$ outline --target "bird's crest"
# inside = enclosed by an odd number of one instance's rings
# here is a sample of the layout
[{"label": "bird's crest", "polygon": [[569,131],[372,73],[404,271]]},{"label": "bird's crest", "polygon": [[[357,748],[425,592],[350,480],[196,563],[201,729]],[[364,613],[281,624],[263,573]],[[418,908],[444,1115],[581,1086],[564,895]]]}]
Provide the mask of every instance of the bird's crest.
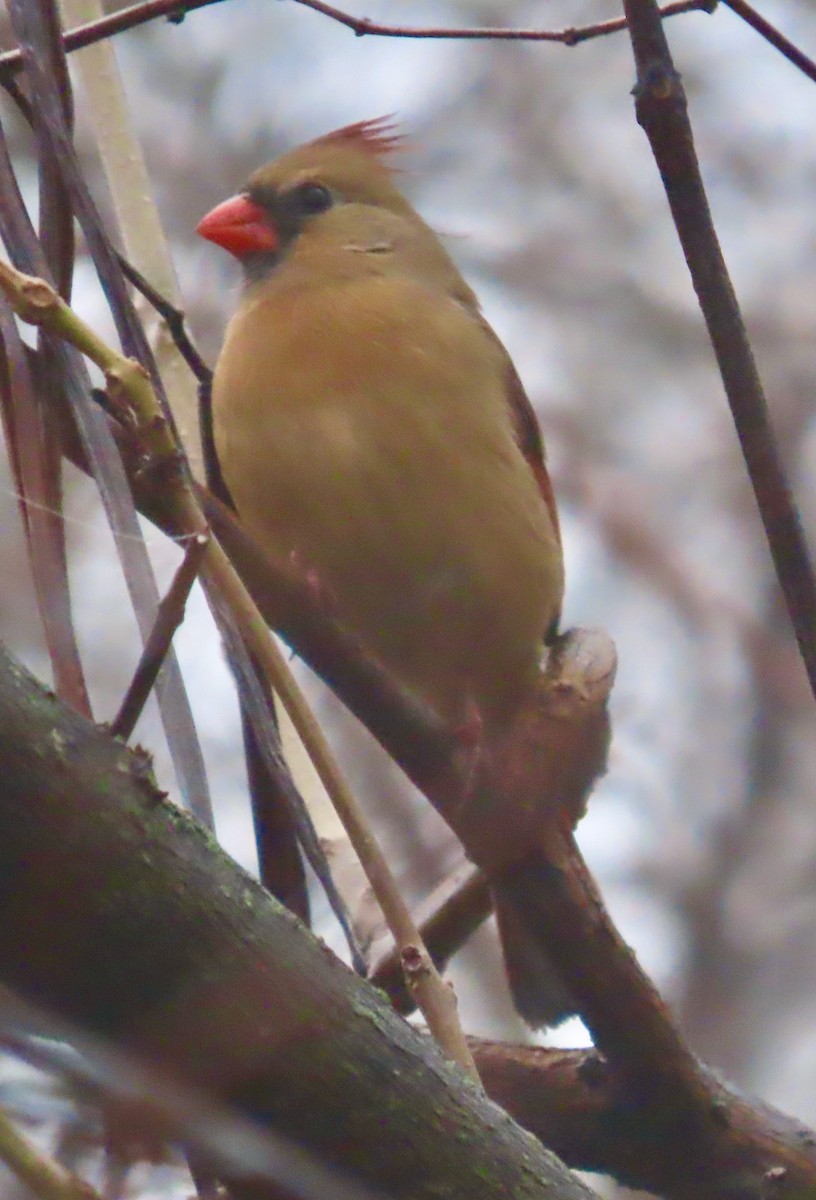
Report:
[{"label": "bird's crest", "polygon": [[359,121],[326,134],[314,140],[311,144],[315,146],[333,146],[359,150],[378,159],[385,158],[404,148],[406,138],[396,130],[399,130],[392,114],[381,117]]}]

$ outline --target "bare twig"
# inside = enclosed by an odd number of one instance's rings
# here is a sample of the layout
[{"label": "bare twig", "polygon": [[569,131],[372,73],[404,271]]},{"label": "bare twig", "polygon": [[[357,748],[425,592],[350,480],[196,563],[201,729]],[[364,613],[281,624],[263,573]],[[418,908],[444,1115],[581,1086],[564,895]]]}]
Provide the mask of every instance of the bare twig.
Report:
[{"label": "bare twig", "polygon": [[[374,36],[411,39],[553,42],[573,46],[590,39],[622,31],[626,28],[626,20],[619,18],[581,27],[570,27],[560,30],[514,29],[503,27],[410,27],[376,22],[367,18],[358,18],[323,0],[293,0],[293,2],[313,10],[348,28],[358,37],[369,35]],[[713,11],[718,0],[675,0],[661,10],[663,16],[671,16],[692,11]]]},{"label": "bare twig", "polygon": [[[87,99],[87,110],[111,200],[119,241],[126,255],[159,291],[177,303],[181,293],[166,236],[158,214],[142,149],[127,103],[114,48],[107,39],[82,50],[72,62]],[[173,337],[157,313],[142,306],[140,314],[163,384],[172,402],[172,410],[193,472],[200,475],[201,455],[198,432],[196,383]],[[64,21],[71,24],[99,19],[104,15],[101,0],[61,0]]]},{"label": "bare twig", "polygon": [[19,497],[20,512],[28,549],[36,595],[57,693],[78,711],[91,715],[91,706],[74,629],[65,553],[64,527],[61,517],[61,451],[53,407],[43,404],[33,371],[34,366],[49,368],[53,364],[38,357],[34,363],[26,353],[11,311],[4,302],[0,307],[0,411],[12,470]]},{"label": "bare twig", "polygon": [[186,603],[191,589],[198,576],[209,538],[207,533],[200,533],[191,538],[186,547],[183,560],[175,574],[167,594],[159,605],[154,625],[145,645],[133,677],[117,713],[110,726],[112,734],[125,740],[129,738],[165,660],[174,634],[184,619]]},{"label": "bare twig", "polygon": [[816,63],[804,53],[786,37],[769,21],[744,0],[723,0],[724,4],[747,23],[803,73],[816,83]]},{"label": "bare twig", "polygon": [[177,347],[200,384],[209,383],[212,377],[212,372],[194,344],[187,328],[185,314],[179,307],[160,292],[122,255],[117,255],[120,267],[128,280],[133,284],[164,321]]},{"label": "bare twig", "polygon": [[[39,225],[40,241],[57,289],[66,301],[70,304],[75,256],[74,226],[69,194],[61,175],[59,166],[50,155],[40,153],[38,157],[40,182]],[[60,14],[55,3],[45,3],[41,6],[42,18],[42,49],[50,71],[58,89],[65,126],[69,130],[73,130],[74,110],[73,94],[61,34]],[[32,105],[32,115],[35,131],[42,118],[37,103]]]},{"label": "bare twig", "polygon": [[35,1146],[19,1133],[7,1116],[0,1109],[0,1160],[41,1200],[98,1200],[97,1194],[90,1185],[73,1175],[57,1162],[41,1153]]},{"label": "bare twig", "polygon": [[[620,18],[581,27],[570,27],[560,30],[518,29],[499,27],[410,27],[382,24],[363,18],[357,18],[332,5],[316,0],[293,0],[349,28],[357,36],[373,36],[416,39],[519,41],[559,43],[571,47],[590,39],[619,32],[626,28],[626,21]],[[91,45],[103,39],[163,17],[171,21],[179,21],[192,11],[217,3],[222,0],[144,0],[140,3],[67,31],[64,36],[65,51],[69,52]],[[665,17],[696,11],[713,12],[719,0],[673,0],[660,10]],[[21,69],[20,52],[12,50],[0,55],[0,78],[6,79]]]},{"label": "bare twig", "polygon": [[[75,635],[69,586],[62,506],[61,452],[54,408],[42,402],[41,395],[54,393],[56,368],[54,349],[46,336],[39,338],[40,353],[35,360],[23,361],[23,349],[10,313],[3,315],[3,338],[10,368],[5,397],[4,416],[13,470],[21,500],[21,508],[35,588],[57,692],[78,710],[90,716],[91,706]],[[72,212],[53,160],[44,155],[39,161],[39,219],[42,253],[59,291],[69,300],[73,270],[74,248]],[[63,117],[69,124],[72,118],[72,99],[55,13],[50,10],[45,15],[43,32],[44,52],[51,65],[51,74],[59,81]],[[24,105],[34,127],[38,129],[38,117],[31,105]],[[18,88],[14,98],[23,99]],[[7,198],[13,207],[16,197]]]},{"label": "bare twig", "polygon": [[[70,198],[70,207],[81,225],[126,354],[133,354],[150,373],[167,421],[173,423],[157,368],[99,214],[78,162],[55,72],[49,51],[47,14],[54,8],[55,0],[41,0],[38,4],[10,0],[9,9],[24,61],[32,103],[31,110],[40,155],[52,161]],[[86,366],[70,346],[58,341],[53,352],[59,363],[57,394],[62,393],[68,423],[74,424],[79,432],[112,529],[118,536],[115,543],[142,638],[146,639],[153,624],[159,594],[146,551],[142,544],[130,491],[111,433],[92,402]],[[188,806],[204,821],[212,825],[212,812],[203,757],[176,656],[171,652],[157,682],[159,705],[179,786]],[[5,178],[0,188],[3,235],[13,260],[24,270],[49,278],[49,272],[19,193],[4,143],[0,148],[0,170]]]},{"label": "bare twig", "polygon": [[[437,902],[427,918],[420,920],[419,931],[438,970],[442,971],[453,956],[490,914],[492,907],[489,884],[482,872],[472,868],[465,878],[443,899]],[[391,948],[372,965],[368,976],[376,986],[386,991],[396,1009],[406,1015],[416,1009],[415,999],[405,985],[403,965],[397,948]]]},{"label": "bare twig", "polygon": [[[217,3],[222,0],[142,0],[142,2],[86,23],[65,33],[63,39],[65,51],[70,52],[92,45],[101,40],[163,17],[173,22],[181,21],[188,12]],[[19,51],[13,50],[0,54],[0,75],[4,80],[22,69],[22,58]]]},{"label": "bare twig", "polygon": [[712,343],[777,574],[814,696],[816,698],[816,581],[800,519],[789,489],[769,417],[766,400],[737,300],[713,224],[694,145],[683,85],[675,68],[655,0],[624,0],[637,68],[636,117],[646,133],[659,168],[678,233]]},{"label": "bare twig", "polygon": [[[258,809],[252,809],[255,823],[268,821],[266,805],[272,803],[278,810],[283,803],[296,825],[301,848],[325,891],[330,904],[347,939],[355,969],[365,974],[365,962],[356,942],[347,909],[337,888],[306,804],[284,757],[268,675],[263,662],[250,652],[227,600],[216,588],[207,587],[207,596],[224,644],[227,658],[236,681],[242,708],[242,717],[251,716],[252,738],[265,767],[264,796]],[[282,862],[283,871],[269,876],[270,889],[289,904],[294,900],[297,909],[305,916],[308,911],[305,895],[299,898],[290,889],[293,879]],[[265,860],[264,838],[258,838],[259,865],[263,868],[269,864]],[[296,848],[288,844],[283,855],[293,865],[290,856]],[[251,786],[254,766],[250,757],[247,766]],[[280,812],[277,819],[279,829],[283,826]],[[296,889],[302,888],[302,881],[296,881]]]},{"label": "bare twig", "polygon": [[[303,805],[292,805],[289,791],[280,787],[281,770],[271,770],[251,714],[241,693],[241,714],[246,767],[260,880],[267,889],[307,925],[311,925],[311,909],[308,883],[300,847],[312,863],[311,847],[326,871],[319,876],[322,884],[336,887],[337,896],[327,895],[342,926],[351,950],[355,969],[365,974],[365,957],[355,938],[351,918],[331,869],[300,780],[295,781],[291,765],[285,755],[279,731],[275,730],[276,749],[281,749],[274,767],[285,767],[286,775],[292,779]],[[272,721],[272,706],[275,701],[270,700],[268,726]],[[308,834],[304,837],[303,826],[308,822]],[[312,846],[306,845],[306,836]]]}]

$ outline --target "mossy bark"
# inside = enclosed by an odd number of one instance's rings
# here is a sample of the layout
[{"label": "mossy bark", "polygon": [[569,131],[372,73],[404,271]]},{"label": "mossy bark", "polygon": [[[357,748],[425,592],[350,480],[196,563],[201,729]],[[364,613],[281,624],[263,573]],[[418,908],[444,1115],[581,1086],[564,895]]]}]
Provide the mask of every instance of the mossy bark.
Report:
[{"label": "mossy bark", "polygon": [[219,848],[212,838],[157,791],[146,756],[135,754],[62,704],[0,648],[0,980],[20,993],[146,1057],[161,1068],[294,1137],[322,1158],[395,1197],[482,1200],[536,1197],[578,1200],[589,1193],[559,1162],[447,1062],[432,1043],[397,1016],[376,990],[353,974]]}]

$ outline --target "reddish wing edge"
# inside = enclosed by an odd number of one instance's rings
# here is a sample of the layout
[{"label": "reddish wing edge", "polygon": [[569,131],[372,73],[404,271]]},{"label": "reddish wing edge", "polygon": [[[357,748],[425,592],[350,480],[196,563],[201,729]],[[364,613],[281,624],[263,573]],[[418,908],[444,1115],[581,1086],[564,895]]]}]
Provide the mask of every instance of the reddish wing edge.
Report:
[{"label": "reddish wing edge", "polygon": [[561,546],[560,524],[552,485],[545,461],[543,443],[538,419],[512,360],[495,332],[480,312],[478,317],[486,331],[501,347],[505,361],[505,382],[508,406],[517,442],[534,475],[544,502],[548,510],[557,540]]},{"label": "reddish wing edge", "polygon": [[535,476],[540,491],[550,515],[555,534],[560,546],[561,542],[560,526],[553,488],[545,462],[542,439],[537,417],[518,374],[512,363],[508,359],[507,382],[508,402],[518,443]]},{"label": "reddish wing edge", "polygon": [[[533,473],[541,495],[547,508],[558,544],[562,545],[559,519],[553,487],[545,461],[542,437],[536,414],[513,363],[507,356],[506,385],[508,404],[516,438],[521,450]],[[557,633],[560,621],[560,610],[544,638],[548,644]]]}]

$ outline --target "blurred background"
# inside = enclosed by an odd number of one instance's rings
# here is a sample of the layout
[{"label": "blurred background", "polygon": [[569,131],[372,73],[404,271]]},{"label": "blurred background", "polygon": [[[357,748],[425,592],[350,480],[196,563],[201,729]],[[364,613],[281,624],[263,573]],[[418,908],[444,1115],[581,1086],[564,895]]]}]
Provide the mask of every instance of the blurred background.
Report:
[{"label": "blurred background", "polygon": [[[605,627],[617,644],[620,666],[612,704],[614,737],[609,769],[578,832],[618,925],[670,1002],[694,1050],[735,1083],[813,1124],[816,1120],[816,801],[816,715],[780,599],[718,375],[646,139],[633,119],[631,50],[625,33],[566,48],[562,45],[362,38],[293,2],[226,0],[171,24],[165,21],[117,37],[115,48],[194,333],[211,364],[240,286],[236,265],[193,234],[201,215],[239,187],[250,170],[292,145],[351,121],[394,113],[411,142],[400,162],[405,193],[447,240],[522,375],[544,430],[564,530],[568,581],[565,623]],[[726,8],[673,18],[666,28],[684,82],[714,217],[747,322],[789,475],[808,531],[816,528],[816,204],[816,88]],[[111,718],[135,665],[138,644],[111,542],[91,484],[66,472],[75,611],[97,719]],[[412,899],[418,900],[459,862],[459,851],[442,824],[339,705],[297,666]],[[213,626],[198,596],[176,641],[209,768],[220,838],[250,868],[253,852],[236,705]],[[500,24],[561,28],[619,15],[617,4],[579,0],[515,3],[348,0],[355,15],[415,25]],[[49,677],[12,486],[5,460],[0,465],[0,559],[5,565],[0,635],[41,677]],[[506,998],[494,932],[488,925],[457,958],[452,969],[466,1030],[494,1037],[526,1038]],[[816,51],[816,4],[809,0],[765,0],[763,13],[812,56]],[[178,795],[154,706],[137,727],[137,739],[155,753],[161,784]],[[79,269],[75,304],[104,334],[114,335],[91,271]],[[80,88],[76,135],[100,202],[107,203]],[[1,108],[33,195],[36,170],[27,133],[6,100]],[[145,530],[164,587],[179,556],[157,531]],[[554,1035],[559,1044],[584,1045],[586,1032],[574,1022]],[[318,896],[316,924],[339,947]]]}]

